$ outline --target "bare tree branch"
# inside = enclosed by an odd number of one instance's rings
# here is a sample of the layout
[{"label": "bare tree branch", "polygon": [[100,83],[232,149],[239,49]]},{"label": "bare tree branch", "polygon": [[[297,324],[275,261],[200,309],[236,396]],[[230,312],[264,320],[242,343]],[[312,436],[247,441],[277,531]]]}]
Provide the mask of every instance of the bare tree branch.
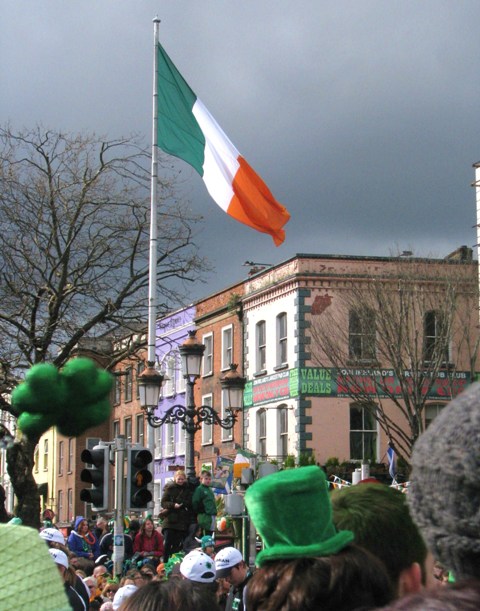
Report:
[{"label": "bare tree branch", "polygon": [[473,380],[479,344],[478,333],[478,289],[476,281],[476,270],[473,265],[454,261],[412,259],[407,261],[399,259],[396,263],[380,268],[375,272],[356,278],[329,297],[328,305],[318,316],[312,316],[312,360],[321,366],[335,368],[343,393],[372,414],[398,453],[408,460],[414,443],[424,428],[424,414],[426,405],[432,401],[430,394],[440,375],[445,379],[445,401],[456,395],[456,370],[467,362]]},{"label": "bare tree branch", "polygon": [[[135,137],[110,140],[87,134],[72,135],[38,128],[16,132],[8,126],[0,129],[0,328],[1,337],[0,358],[14,372],[48,360],[61,368],[83,341],[108,335],[114,338],[128,330],[137,330],[146,324],[149,256],[150,197],[150,154]],[[165,168],[163,179],[159,180],[157,293],[159,316],[187,300],[186,284],[201,280],[208,264],[198,255],[194,232],[201,219],[190,212],[187,204],[178,195],[178,176]],[[9,453],[26,471],[18,479],[17,495],[34,490],[30,469],[36,440],[30,439],[20,449],[16,447]],[[4,394],[1,407],[13,413]],[[125,352],[125,344],[113,342],[121,354]],[[119,359],[119,354],[112,353],[112,363]]]}]

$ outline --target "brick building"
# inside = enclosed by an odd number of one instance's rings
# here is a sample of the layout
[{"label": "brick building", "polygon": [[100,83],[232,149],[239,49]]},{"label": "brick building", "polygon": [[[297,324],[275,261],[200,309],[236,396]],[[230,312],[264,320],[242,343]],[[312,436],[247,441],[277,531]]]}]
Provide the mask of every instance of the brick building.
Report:
[{"label": "brick building", "polygon": [[[196,338],[205,345],[202,374],[195,386],[195,405],[208,405],[214,407],[222,420],[227,415],[224,409],[224,397],[219,379],[228,372],[231,364],[237,364],[239,373],[243,376],[243,318],[241,301],[244,289],[244,282],[229,287],[195,303],[195,324],[197,331]],[[244,437],[242,412],[232,430],[203,423],[195,438],[195,450],[197,458],[197,473],[202,465],[214,468],[219,457],[234,458],[238,447],[242,447]]]}]

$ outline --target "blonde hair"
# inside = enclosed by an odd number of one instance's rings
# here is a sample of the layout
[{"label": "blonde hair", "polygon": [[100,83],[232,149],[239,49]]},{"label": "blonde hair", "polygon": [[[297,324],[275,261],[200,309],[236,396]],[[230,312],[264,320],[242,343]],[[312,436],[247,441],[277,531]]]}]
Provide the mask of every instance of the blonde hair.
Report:
[{"label": "blonde hair", "polygon": [[177,470],[174,474],[174,481],[176,481],[179,476],[182,476],[186,478],[186,474],[184,470]]}]

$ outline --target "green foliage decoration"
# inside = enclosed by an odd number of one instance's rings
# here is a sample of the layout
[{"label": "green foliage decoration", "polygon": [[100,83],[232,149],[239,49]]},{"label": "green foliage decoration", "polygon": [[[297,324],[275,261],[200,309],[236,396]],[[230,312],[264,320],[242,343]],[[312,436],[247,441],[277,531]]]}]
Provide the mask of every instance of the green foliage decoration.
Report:
[{"label": "green foliage decoration", "polygon": [[71,359],[60,371],[53,365],[44,363],[35,365],[28,371],[24,381],[12,393],[12,405],[19,414],[18,425],[21,431],[29,436],[39,436],[54,425],[62,435],[77,436],[108,419],[111,410],[110,393],[113,382],[112,375],[100,368],[90,359],[83,357]]}]

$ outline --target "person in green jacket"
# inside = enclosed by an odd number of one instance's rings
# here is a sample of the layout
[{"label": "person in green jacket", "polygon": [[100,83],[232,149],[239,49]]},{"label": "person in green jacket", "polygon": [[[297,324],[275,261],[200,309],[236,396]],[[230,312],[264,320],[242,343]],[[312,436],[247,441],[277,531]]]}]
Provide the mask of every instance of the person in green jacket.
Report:
[{"label": "person in green jacket", "polygon": [[214,494],[211,488],[211,483],[212,477],[210,472],[206,470],[202,470],[200,478],[200,483],[194,492],[192,500],[193,509],[197,514],[197,521],[202,530],[204,535],[211,535],[215,529],[215,520],[217,511]]}]

